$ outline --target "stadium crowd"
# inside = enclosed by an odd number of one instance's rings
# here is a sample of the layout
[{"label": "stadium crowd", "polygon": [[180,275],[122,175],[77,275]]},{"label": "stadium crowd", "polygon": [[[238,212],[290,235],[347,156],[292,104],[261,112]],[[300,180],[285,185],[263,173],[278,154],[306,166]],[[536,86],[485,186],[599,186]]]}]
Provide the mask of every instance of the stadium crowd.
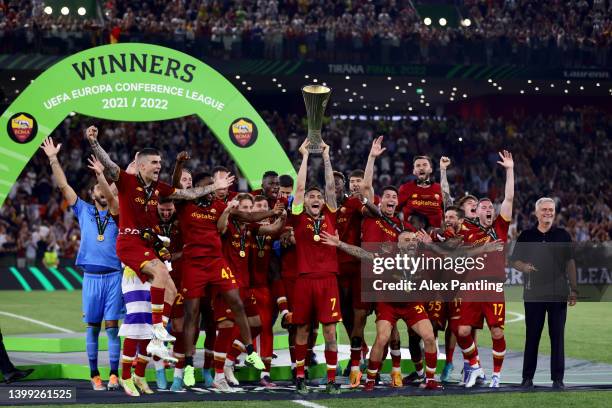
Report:
[{"label": "stadium crowd", "polygon": [[76,18],[74,13],[64,17],[56,9],[52,15],[44,14],[42,1],[2,0],[0,5],[0,52],[70,53],[93,46],[121,41],[136,41],[160,44],[190,53],[198,57],[289,59],[299,58],[324,62],[354,62],[379,61],[383,63],[430,63],[507,64],[574,67],[585,66],[609,67],[612,38],[612,2],[604,0],[495,0],[491,1],[467,0],[457,2],[461,18],[470,18],[470,26],[442,27],[436,21],[427,26],[411,1],[307,1],[249,0],[234,2],[202,1],[145,1],[138,7],[125,0],[110,0],[104,3],[100,18]]},{"label": "stadium crowd", "polygon": [[[604,241],[612,239],[612,213],[608,203],[612,202],[612,171],[609,165],[612,148],[608,135],[612,130],[612,116],[589,108],[579,110],[567,107],[562,114],[554,116],[530,116],[505,119],[489,117],[480,122],[453,118],[408,118],[398,121],[384,120],[359,120],[332,118],[324,126],[324,140],[331,145],[335,169],[347,174],[353,169],[362,167],[374,136],[385,135],[386,152],[377,164],[375,182],[377,192],[383,185],[404,183],[412,178],[412,156],[425,153],[433,157],[437,173],[437,162],[442,154],[453,159],[448,175],[452,195],[456,198],[468,193],[490,197],[494,200],[503,194],[504,172],[496,168],[497,150],[508,149],[513,152],[516,163],[516,179],[515,216],[510,229],[510,239],[533,223],[533,202],[542,195],[553,197],[558,203],[559,225],[566,227],[575,241]],[[47,251],[57,251],[60,258],[73,259],[79,246],[79,227],[58,190],[54,188],[46,156],[41,151],[27,165],[0,211],[0,253],[16,256],[20,264],[40,260]],[[183,149],[191,152],[192,159],[187,165],[195,172],[224,164],[239,175],[239,170],[205,125],[196,116],[178,120],[147,123],[100,122],[101,136],[113,160],[125,168],[132,159],[130,153],[151,145],[163,151],[165,161],[160,179],[169,180],[175,156]],[[59,155],[70,183],[80,197],[86,198],[89,184],[93,178],[84,158],[91,153],[82,136],[85,128],[92,120],[75,116],[67,119],[53,134],[54,139],[66,146]],[[304,119],[296,115],[283,116],[277,113],[263,111],[262,115],[294,163],[299,163],[298,148],[306,133]],[[247,181],[240,177],[236,187],[241,191],[248,191]],[[318,177],[322,179],[322,165],[312,165],[321,171]]]}]

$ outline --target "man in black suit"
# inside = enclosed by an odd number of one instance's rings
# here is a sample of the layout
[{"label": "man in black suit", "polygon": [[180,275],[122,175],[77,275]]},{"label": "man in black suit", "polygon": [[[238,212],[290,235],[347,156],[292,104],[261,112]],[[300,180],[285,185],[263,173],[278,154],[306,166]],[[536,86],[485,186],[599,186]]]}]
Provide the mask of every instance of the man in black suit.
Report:
[{"label": "man in black suit", "polygon": [[576,267],[571,246],[571,237],[565,229],[553,226],[555,218],[555,203],[551,198],[543,197],[536,202],[535,211],[538,222],[536,226],[524,231],[519,235],[512,257],[513,267],[524,273],[524,299],[526,334],[522,378],[524,387],[533,387],[533,379],[536,369],[539,344],[546,316],[548,312],[548,324],[551,347],[551,378],[555,389],[565,388],[563,381],[565,365],[564,354],[564,332],[567,313],[567,305],[575,306],[577,295]]},{"label": "man in black suit", "polygon": [[4,345],[1,330],[0,332],[0,370],[3,376],[6,383],[10,383],[24,378],[30,374],[34,371],[33,369],[21,370],[14,367],[10,360]]}]

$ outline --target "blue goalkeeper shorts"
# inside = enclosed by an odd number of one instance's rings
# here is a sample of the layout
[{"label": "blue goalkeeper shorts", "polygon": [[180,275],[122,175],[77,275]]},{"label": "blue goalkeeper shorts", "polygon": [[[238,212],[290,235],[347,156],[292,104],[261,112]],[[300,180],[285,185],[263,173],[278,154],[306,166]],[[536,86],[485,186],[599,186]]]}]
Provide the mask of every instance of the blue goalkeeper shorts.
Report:
[{"label": "blue goalkeeper shorts", "polygon": [[114,271],[101,274],[84,272],[82,295],[82,301],[83,321],[86,323],[101,323],[102,321],[119,320],[125,316],[125,307],[121,289],[122,271]]}]

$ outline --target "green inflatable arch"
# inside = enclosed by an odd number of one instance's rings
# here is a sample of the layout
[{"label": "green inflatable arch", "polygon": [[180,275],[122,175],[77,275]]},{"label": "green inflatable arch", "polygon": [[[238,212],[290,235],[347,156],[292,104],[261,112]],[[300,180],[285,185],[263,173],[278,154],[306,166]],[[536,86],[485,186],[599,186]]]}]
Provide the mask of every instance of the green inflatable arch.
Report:
[{"label": "green inflatable arch", "polygon": [[[2,204],[15,181],[44,139],[72,112],[102,119],[133,122],[168,120],[196,114],[206,124],[228,151],[252,187],[260,186],[263,171],[270,170],[295,176],[294,168],[281,146],[263,120],[243,95],[222,75],[204,63],[188,55],[168,48],[143,43],[122,43],[91,48],[66,58],[49,68],[28,86],[0,117],[0,205]],[[100,139],[102,146],[106,144],[101,134]]]}]

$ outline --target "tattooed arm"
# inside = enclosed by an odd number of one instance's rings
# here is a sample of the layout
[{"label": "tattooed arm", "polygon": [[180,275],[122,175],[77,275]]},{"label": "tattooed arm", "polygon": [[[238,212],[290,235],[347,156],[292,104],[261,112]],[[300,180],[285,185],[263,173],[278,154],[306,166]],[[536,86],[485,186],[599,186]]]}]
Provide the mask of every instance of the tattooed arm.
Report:
[{"label": "tattooed arm", "polygon": [[95,155],[104,167],[110,179],[116,181],[119,179],[120,167],[112,161],[107,153],[99,144],[97,140],[98,130],[95,126],[91,126],[87,128],[86,133],[87,140],[88,140]]},{"label": "tattooed arm", "polygon": [[365,250],[360,247],[348,244],[344,242],[339,239],[338,232],[336,231],[335,235],[330,234],[325,231],[321,232],[321,242],[327,245],[339,248],[344,252],[357,258],[366,260],[370,260],[370,261],[374,259],[374,254],[371,253]]},{"label": "tattooed arm", "polygon": [[382,213],[379,207],[372,202],[372,201],[368,200],[364,205],[361,212],[363,216],[370,217],[381,217]]},{"label": "tattooed arm", "polygon": [[259,235],[270,235],[274,236],[284,227],[287,216],[287,214],[284,210],[280,217],[275,220],[272,224],[264,225],[260,226],[257,233]]},{"label": "tattooed arm", "polygon": [[104,168],[100,161],[96,157],[92,155],[88,160],[89,163],[88,168],[94,171],[100,189],[107,201],[109,210],[111,215],[119,215],[119,205],[117,196],[112,192],[111,188],[106,179],[103,173],[104,172]]},{"label": "tattooed arm", "polygon": [[258,222],[268,218],[277,217],[281,216],[285,212],[282,204],[279,200],[271,210],[266,211],[246,212],[238,210],[237,206],[231,210],[231,215],[240,221],[250,223],[254,222]]},{"label": "tattooed arm", "polygon": [[323,146],[323,151],[322,155],[324,164],[325,188],[325,200],[327,205],[329,209],[333,211],[337,209],[337,202],[335,190],[335,181],[334,179],[329,150],[330,150],[329,145],[321,143],[322,148]]},{"label": "tattooed arm", "polygon": [[190,160],[189,154],[185,151],[181,151],[177,156],[175,165],[172,176],[172,186],[176,188],[180,188],[181,186],[180,181],[185,161]]},{"label": "tattooed arm", "polygon": [[341,241],[337,247],[348,254],[358,258],[366,260],[370,260],[370,261],[374,259],[374,254],[371,253],[359,247],[345,243]]},{"label": "tattooed arm", "polygon": [[238,201],[234,199],[234,200],[230,201],[218,220],[217,223],[217,228],[218,232],[222,235],[226,232],[230,214],[231,214],[232,210],[238,207]]},{"label": "tattooed arm", "polygon": [[230,187],[235,180],[235,176],[228,174],[227,175],[221,176],[217,175],[216,179],[213,184],[202,187],[195,187],[188,189],[176,189],[172,195],[168,196],[170,199],[187,200],[194,200],[201,197],[209,194],[219,189],[224,189]]},{"label": "tattooed arm", "polygon": [[453,200],[450,194],[450,189],[447,177],[447,169],[451,162],[448,157],[442,156],[440,160],[440,181],[443,198],[443,205],[445,209],[453,204]]}]

